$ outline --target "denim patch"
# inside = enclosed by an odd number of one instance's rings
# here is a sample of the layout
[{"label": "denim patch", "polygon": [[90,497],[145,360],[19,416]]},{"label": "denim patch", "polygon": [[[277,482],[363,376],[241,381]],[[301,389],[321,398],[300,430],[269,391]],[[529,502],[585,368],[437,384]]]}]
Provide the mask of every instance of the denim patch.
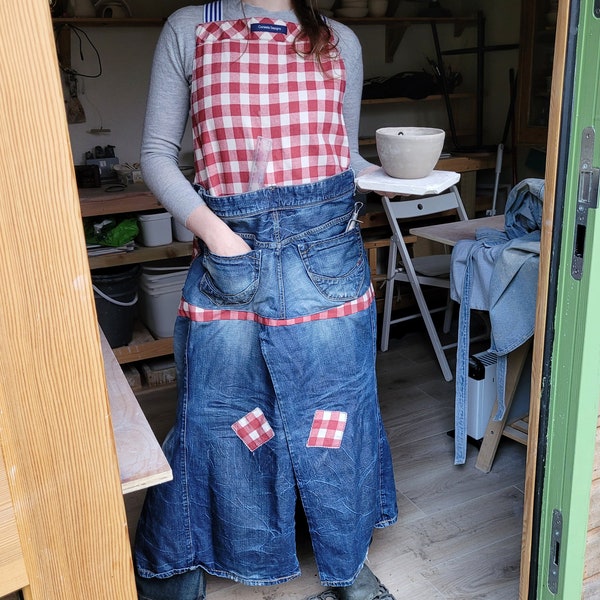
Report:
[{"label": "denim patch", "polygon": [[307,447],[340,448],[347,420],[347,413],[339,411],[317,410],[314,416],[307,444]]},{"label": "denim patch", "polygon": [[257,407],[233,424],[232,428],[238,436],[248,448],[252,452],[267,442],[274,437],[274,433],[271,427],[267,421],[261,409]]}]

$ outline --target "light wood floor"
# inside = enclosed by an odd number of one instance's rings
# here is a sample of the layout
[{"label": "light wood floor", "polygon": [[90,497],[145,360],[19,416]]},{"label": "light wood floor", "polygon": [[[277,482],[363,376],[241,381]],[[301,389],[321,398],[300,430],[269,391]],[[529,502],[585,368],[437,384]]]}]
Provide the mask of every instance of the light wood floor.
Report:
[{"label": "light wood floor", "polygon": [[[400,517],[396,525],[376,532],[369,556],[369,566],[399,600],[515,600],[518,596],[518,588],[525,462],[525,447],[506,439],[502,440],[491,473],[484,474],[474,468],[478,450],[469,445],[466,465],[453,466],[453,439],[446,434],[453,426],[454,384],[443,380],[431,348],[422,331],[415,330],[390,340],[389,352],[378,354],[378,375],[381,408],[393,455]],[[307,540],[299,539],[299,552],[303,574],[296,580],[280,586],[251,587],[212,577],[208,581],[208,600],[300,600],[321,590]],[[172,419],[173,396],[173,391],[140,395],[140,401],[159,438],[164,437]],[[125,496],[129,523],[133,535],[143,496],[142,492]]]}]

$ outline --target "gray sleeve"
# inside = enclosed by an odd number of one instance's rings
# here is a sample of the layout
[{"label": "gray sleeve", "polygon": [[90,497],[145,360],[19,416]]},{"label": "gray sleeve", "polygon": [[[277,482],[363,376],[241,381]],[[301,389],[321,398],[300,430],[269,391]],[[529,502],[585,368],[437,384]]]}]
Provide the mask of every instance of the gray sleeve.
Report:
[{"label": "gray sleeve", "polygon": [[362,51],[359,40],[351,29],[337,22],[332,22],[332,27],[338,36],[341,55],[344,61],[347,79],[343,110],[344,118],[349,142],[351,157],[351,166],[357,175],[361,170],[373,165],[360,155],[359,151],[358,136],[363,83],[363,68]]},{"label": "gray sleeve", "polygon": [[190,97],[189,80],[194,53],[195,35],[195,24],[201,22],[203,12],[194,7],[198,14],[192,19],[184,14],[177,13],[165,24],[156,47],[153,63],[142,139],[141,164],[144,181],[163,206],[180,222],[184,223],[191,212],[204,203],[179,168],[179,156],[190,109]]},{"label": "gray sleeve", "polygon": [[[141,165],[145,183],[165,208],[181,223],[185,223],[191,212],[204,203],[178,167],[182,141],[190,111],[190,83],[195,53],[195,28],[203,19],[202,6],[193,6],[178,10],[169,18],[162,31],[154,55],[141,148]],[[358,149],[358,132],[363,79],[362,51],[358,39],[349,28],[336,22],[331,23],[339,39],[339,48],[345,64],[347,81],[344,99],[343,114],[349,141],[352,167],[357,174],[371,164],[360,156]]]}]

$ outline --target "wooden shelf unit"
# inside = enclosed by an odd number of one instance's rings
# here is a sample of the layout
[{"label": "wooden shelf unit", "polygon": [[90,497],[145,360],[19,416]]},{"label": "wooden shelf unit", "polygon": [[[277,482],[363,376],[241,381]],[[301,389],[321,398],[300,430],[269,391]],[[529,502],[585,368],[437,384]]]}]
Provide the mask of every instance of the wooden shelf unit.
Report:
[{"label": "wooden shelf unit", "polygon": [[[477,19],[473,17],[376,17],[350,18],[334,17],[334,19],[349,26],[376,25],[383,25],[385,29],[385,62],[392,63],[396,51],[399,46],[406,31],[409,27],[417,25],[441,25],[448,24],[454,26],[454,37],[460,36],[466,27],[477,25]],[[63,26],[90,27],[143,27],[162,26],[166,20],[161,18],[128,18],[122,19],[98,18],[59,17],[52,20],[56,29]]]},{"label": "wooden shelf unit", "polygon": [[104,26],[113,27],[149,27],[161,26],[165,23],[166,19],[162,18],[109,18],[93,17],[56,17],[52,19],[54,26],[67,25],[71,25],[79,27],[100,27]]},{"label": "wooden shelf unit", "polygon": [[[81,213],[83,217],[103,216],[142,212],[162,209],[162,206],[144,184],[131,184],[124,191],[115,193],[107,192],[102,188],[79,189]],[[89,257],[90,268],[94,269],[147,262],[164,259],[188,256],[192,255],[192,242],[174,242],[168,245],[151,247],[137,247],[132,251]],[[173,338],[162,338],[156,339],[140,324],[136,322],[133,339],[129,345],[113,349],[114,354],[120,365],[173,354]]]},{"label": "wooden shelf unit", "polygon": [[385,62],[389,63],[393,62],[394,56],[403,38],[405,33],[409,27],[419,25],[454,25],[454,37],[460,36],[466,27],[477,26],[477,19],[474,17],[380,17],[346,18],[334,16],[334,19],[351,27],[358,26],[366,26],[381,25],[385,26]]}]

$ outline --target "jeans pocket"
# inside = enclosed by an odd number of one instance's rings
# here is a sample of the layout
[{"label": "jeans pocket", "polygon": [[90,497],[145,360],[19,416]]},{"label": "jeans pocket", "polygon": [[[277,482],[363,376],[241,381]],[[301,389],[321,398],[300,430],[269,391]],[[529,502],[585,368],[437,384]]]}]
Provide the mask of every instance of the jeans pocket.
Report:
[{"label": "jeans pocket", "polygon": [[346,301],[356,299],[364,290],[366,275],[366,263],[364,249],[359,229],[354,229],[334,237],[300,244],[298,248],[308,276],[321,294],[330,301]]},{"label": "jeans pocket", "polygon": [[246,254],[229,257],[220,256],[205,252],[201,257],[204,273],[199,284],[200,290],[211,299],[214,304],[220,306],[230,306],[247,304],[252,301],[258,288],[260,269],[260,251],[252,251]]}]

